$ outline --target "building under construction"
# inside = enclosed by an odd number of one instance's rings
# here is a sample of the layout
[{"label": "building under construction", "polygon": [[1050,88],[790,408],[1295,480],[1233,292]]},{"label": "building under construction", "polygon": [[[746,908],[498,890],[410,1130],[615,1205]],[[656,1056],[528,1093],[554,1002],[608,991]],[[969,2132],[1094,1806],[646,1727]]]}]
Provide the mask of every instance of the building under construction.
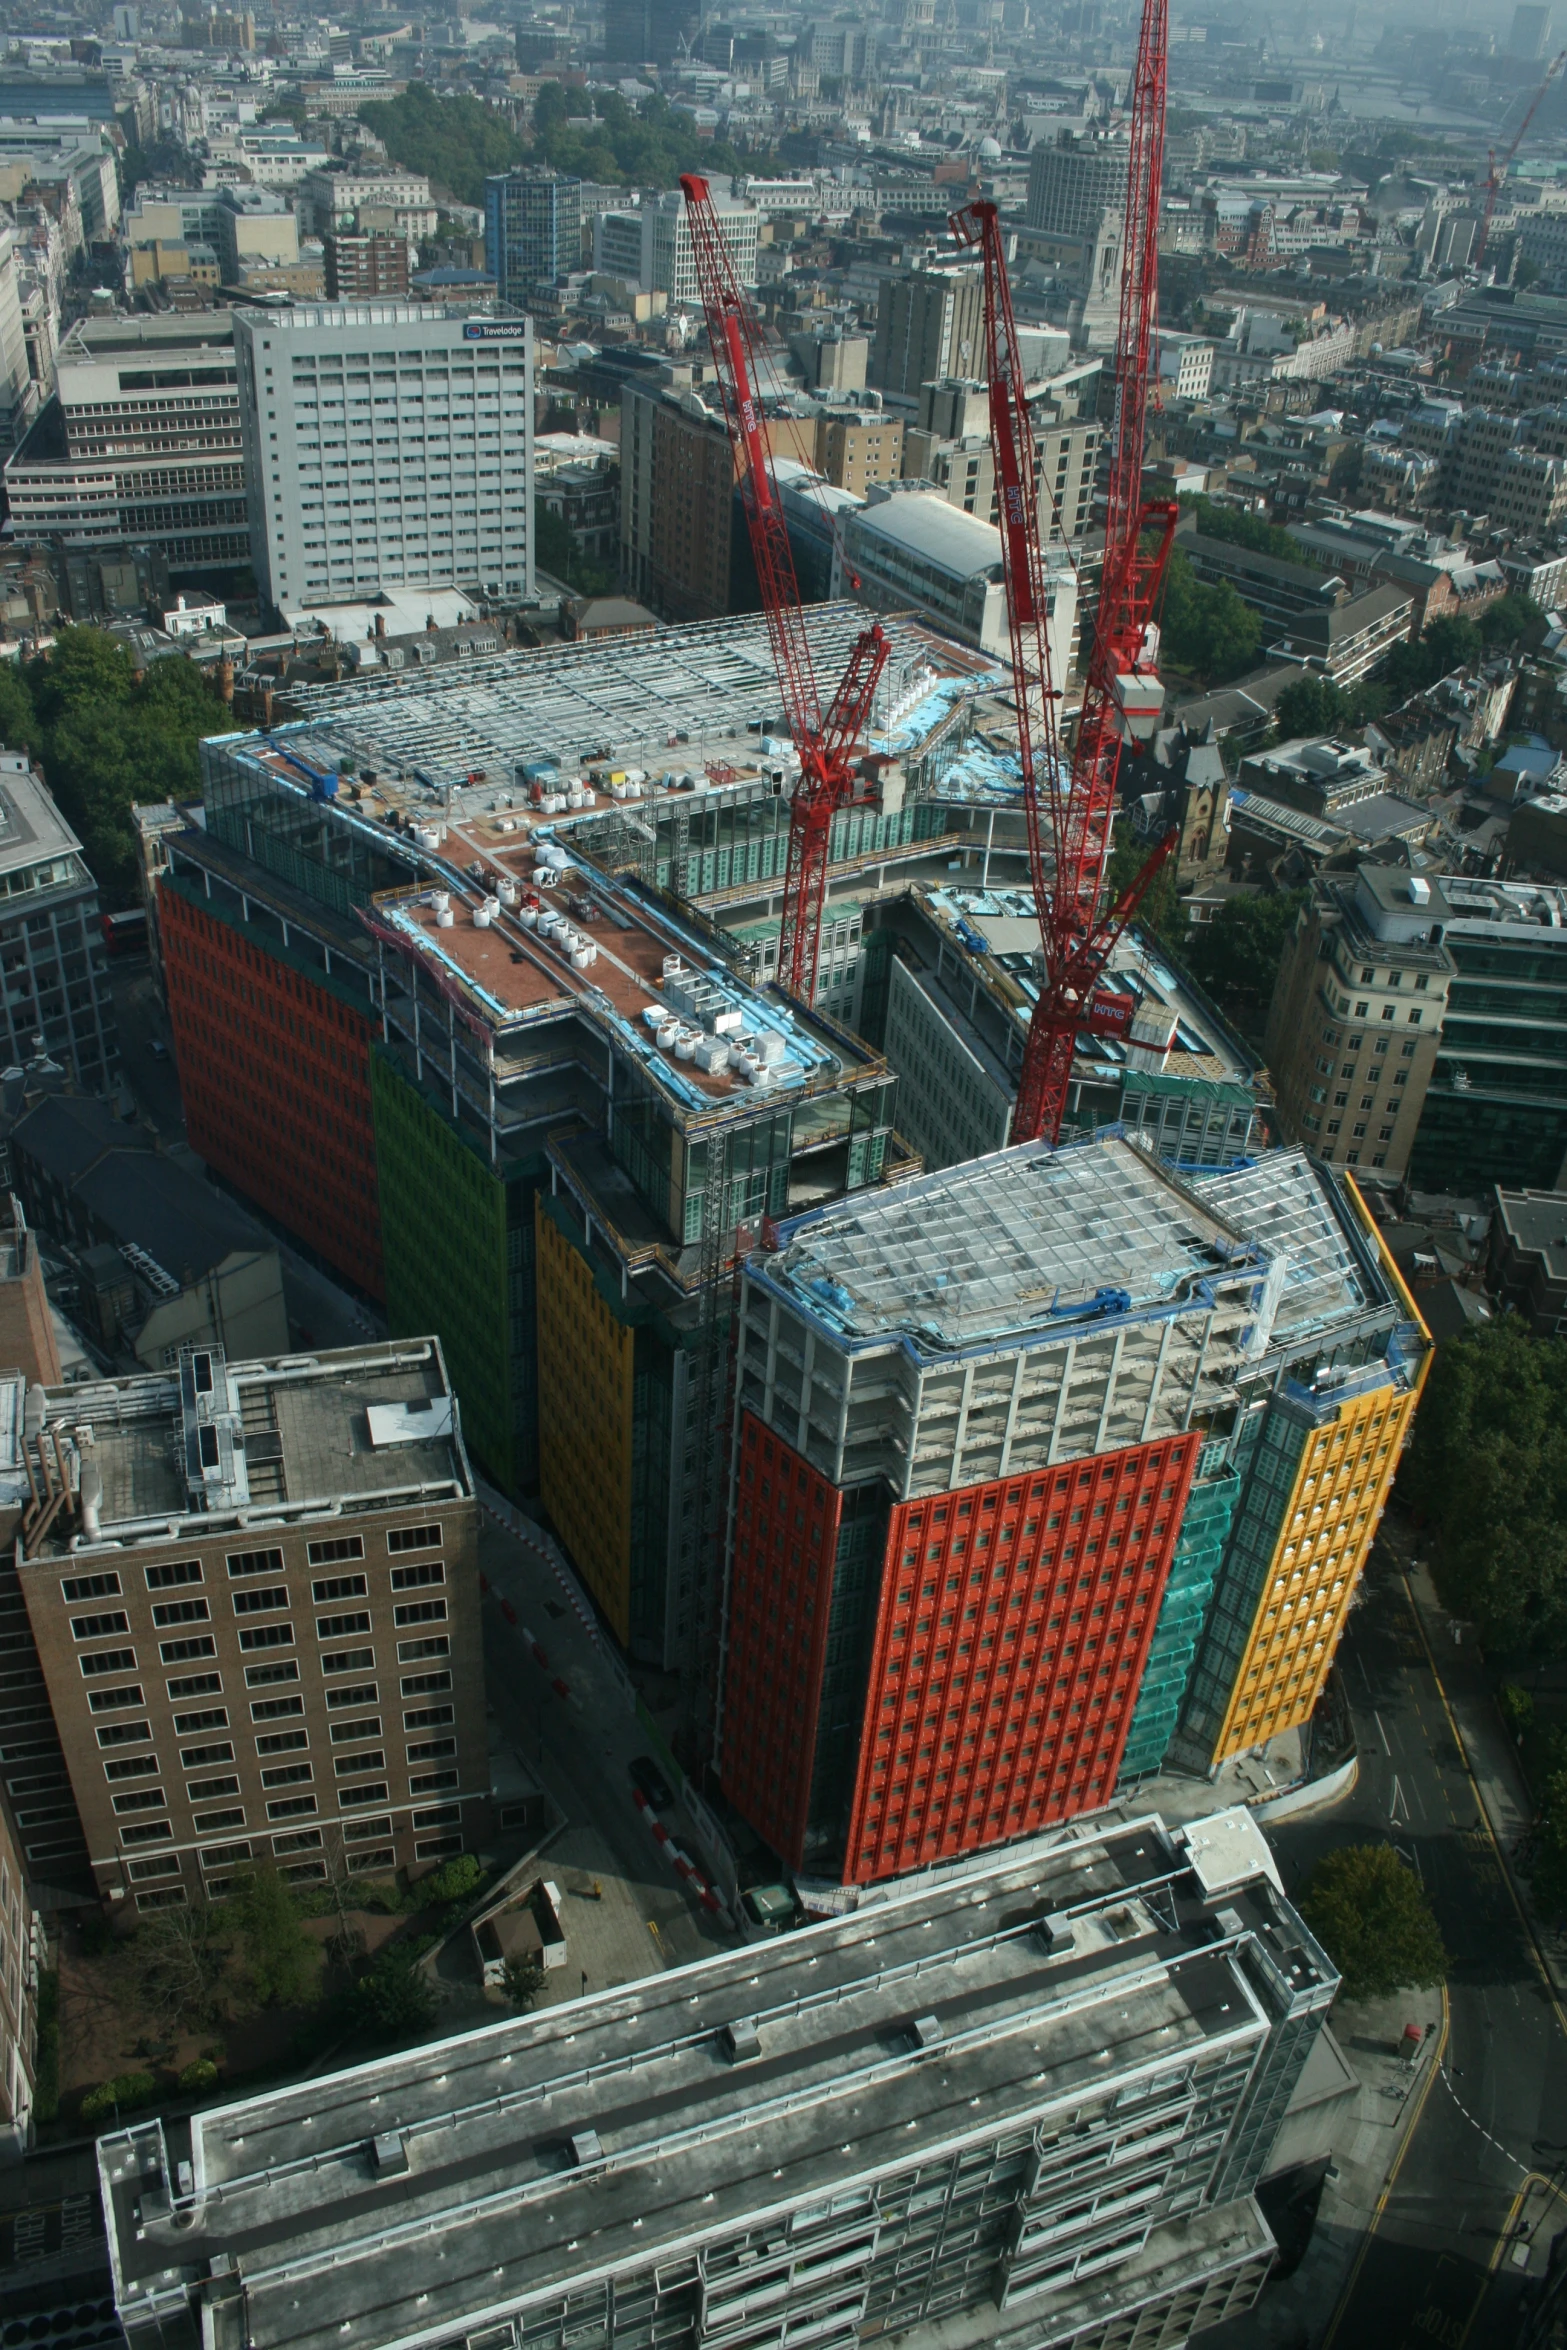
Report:
[{"label": "building under construction", "polygon": [[1320,1692],[1423,1374],[1429,1344],[1353,1195],[1292,1151],[1222,1175],[1178,1177],[1130,1139],[1107,1135],[1057,1151],[1032,1145],[797,1219],[746,1264],[740,1307],[736,1429],[719,1757],[725,1795],[793,1868],[862,1883],[1021,1834],[1108,1802],[1120,1780],[1159,1768],[1175,1741],[1200,1770],[1307,1718]]}]

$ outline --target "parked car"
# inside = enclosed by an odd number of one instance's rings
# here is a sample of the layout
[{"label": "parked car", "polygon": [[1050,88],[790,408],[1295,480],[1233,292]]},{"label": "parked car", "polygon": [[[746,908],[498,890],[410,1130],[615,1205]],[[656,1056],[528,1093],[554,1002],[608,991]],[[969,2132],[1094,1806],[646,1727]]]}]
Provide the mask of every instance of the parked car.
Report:
[{"label": "parked car", "polygon": [[653,1809],[662,1810],[673,1805],[674,1797],[667,1781],[651,1757],[640,1756],[633,1759],[629,1765],[629,1773],[634,1785]]}]

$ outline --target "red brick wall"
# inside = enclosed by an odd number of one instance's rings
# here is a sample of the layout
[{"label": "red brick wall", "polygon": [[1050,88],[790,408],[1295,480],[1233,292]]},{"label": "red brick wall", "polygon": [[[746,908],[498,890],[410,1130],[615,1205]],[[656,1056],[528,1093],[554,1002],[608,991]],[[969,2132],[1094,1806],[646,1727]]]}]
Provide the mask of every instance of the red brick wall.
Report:
[{"label": "red brick wall", "polygon": [[868,1882],[1036,1829],[1110,1801],[1200,1442],[1193,1433],[1045,1472],[904,1504],[892,1513],[844,1870],[845,1881]]},{"label": "red brick wall", "polygon": [[730,1584],[719,1771],[726,1795],[790,1866],[800,1866],[808,1811],[824,1650],[841,1505],[839,1490],[744,1411]]},{"label": "red brick wall", "polygon": [[159,885],[159,911],[170,1014],[189,1141],[204,1160],[361,1289],[377,1299],[384,1295],[369,1073],[370,1026],[366,1017],[171,887]]}]

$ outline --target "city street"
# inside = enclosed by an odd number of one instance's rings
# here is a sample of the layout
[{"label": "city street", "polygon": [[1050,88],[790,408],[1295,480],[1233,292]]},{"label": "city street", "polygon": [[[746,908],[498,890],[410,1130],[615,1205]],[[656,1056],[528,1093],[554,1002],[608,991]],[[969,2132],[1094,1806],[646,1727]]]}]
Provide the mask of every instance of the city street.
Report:
[{"label": "city street", "polygon": [[[1299,2333],[1282,2332],[1268,2304],[1214,2340],[1228,2350],[1287,2340],[1325,2349],[1502,2350],[1515,2339],[1519,2299],[1528,2273],[1541,2274],[1550,2234],[1567,2220],[1567,2202],[1555,2199],[1546,2180],[1567,2142],[1567,2021],[1508,1882],[1439,1681],[1450,1660],[1429,1650],[1402,1574],[1391,1570],[1384,1554],[1346,1631],[1341,1660],[1357,1731],[1361,1770],[1354,1793],[1327,1813],[1270,1830],[1290,1892],[1298,1891],[1320,1854],[1339,1844],[1387,1839],[1420,1872],[1449,1953],[1448,2025],[1438,2064],[1421,2066],[1410,2134],[1373,2228],[1357,2247],[1334,2315],[1317,2309]],[[1330,2246],[1324,2241],[1280,2296],[1294,2303]],[[1408,1995],[1409,2019],[1423,2021],[1436,2012],[1436,1992]],[[1539,2238],[1519,2261],[1519,2223]],[[1351,2031],[1345,2049],[1352,2065],[1361,2051]],[[1318,2232],[1332,2234],[1327,2206]]]}]

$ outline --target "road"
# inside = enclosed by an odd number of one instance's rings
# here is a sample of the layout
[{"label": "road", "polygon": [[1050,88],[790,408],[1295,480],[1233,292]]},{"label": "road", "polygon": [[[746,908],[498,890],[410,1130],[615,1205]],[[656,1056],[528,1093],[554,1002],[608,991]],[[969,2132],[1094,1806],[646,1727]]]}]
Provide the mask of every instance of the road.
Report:
[{"label": "road", "polygon": [[[1334,2321],[1311,2338],[1323,2350],[1510,2350],[1527,2270],[1514,2262],[1516,2222],[1536,2223],[1553,2208],[1543,2188],[1519,2206],[1530,2173],[1551,2168],[1567,2135],[1567,2017],[1552,1992],[1504,1873],[1439,1684],[1442,1661],[1428,1650],[1402,1575],[1387,1560],[1368,1577],[1365,1599],[1351,1618],[1341,1654],[1362,1767],[1354,1793],[1329,1813],[1272,1831],[1289,1890],[1296,1891],[1322,1853],[1339,1844],[1386,1839],[1419,1871],[1450,1955],[1447,2038],[1378,2221],[1363,2245]],[[1538,2274],[1551,2228],[1567,2222],[1567,2203],[1557,2203],[1531,2262]],[[1432,2009],[1434,1993],[1411,1998],[1412,2015]]]}]

